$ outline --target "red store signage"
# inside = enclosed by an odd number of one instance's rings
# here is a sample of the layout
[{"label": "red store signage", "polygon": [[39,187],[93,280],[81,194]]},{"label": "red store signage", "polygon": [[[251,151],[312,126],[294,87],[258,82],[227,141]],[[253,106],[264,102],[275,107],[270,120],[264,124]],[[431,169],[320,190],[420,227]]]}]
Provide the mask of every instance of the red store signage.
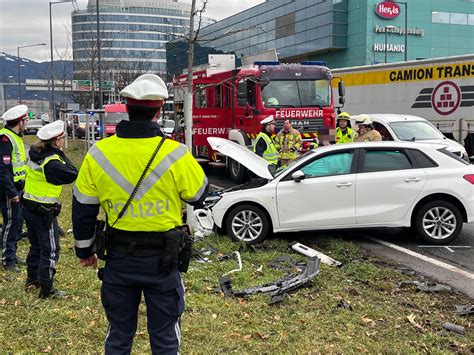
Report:
[{"label": "red store signage", "polygon": [[375,13],[380,17],[386,19],[393,19],[397,17],[400,13],[400,8],[398,4],[392,2],[386,1],[376,4],[375,11]]}]

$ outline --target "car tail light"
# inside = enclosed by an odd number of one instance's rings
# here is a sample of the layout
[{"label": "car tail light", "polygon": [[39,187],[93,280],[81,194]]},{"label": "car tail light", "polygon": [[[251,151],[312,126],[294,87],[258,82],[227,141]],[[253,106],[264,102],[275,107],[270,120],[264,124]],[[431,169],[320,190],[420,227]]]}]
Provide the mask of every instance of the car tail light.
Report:
[{"label": "car tail light", "polygon": [[474,174],[466,174],[468,175],[464,175],[463,178],[469,182],[474,185]]}]

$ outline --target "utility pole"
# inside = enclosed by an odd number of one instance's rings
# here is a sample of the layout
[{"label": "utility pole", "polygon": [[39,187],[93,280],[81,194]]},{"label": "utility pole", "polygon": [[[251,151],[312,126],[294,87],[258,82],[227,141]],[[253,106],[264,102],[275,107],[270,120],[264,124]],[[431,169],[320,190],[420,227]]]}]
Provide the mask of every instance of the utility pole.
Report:
[{"label": "utility pole", "polygon": [[[185,142],[191,153],[193,148],[192,139],[192,113],[193,91],[192,79],[193,77],[193,69],[194,41],[194,20],[196,4],[196,0],[192,0],[191,6],[190,17],[190,27],[188,41],[188,68],[187,85],[185,94],[184,107],[185,135]],[[188,226],[192,227],[193,206],[187,204],[187,222]]]}]

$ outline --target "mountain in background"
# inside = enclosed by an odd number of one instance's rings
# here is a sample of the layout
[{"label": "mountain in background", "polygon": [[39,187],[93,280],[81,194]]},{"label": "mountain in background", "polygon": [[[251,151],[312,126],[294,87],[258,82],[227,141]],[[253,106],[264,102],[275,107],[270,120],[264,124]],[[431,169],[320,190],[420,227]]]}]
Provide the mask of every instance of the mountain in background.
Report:
[{"label": "mountain in background", "polygon": [[[50,62],[37,62],[24,58],[20,57],[20,68],[21,88],[21,96],[22,100],[51,100],[51,94],[50,90],[27,90],[24,84],[26,79],[35,79],[50,80],[51,75],[50,68]],[[0,56],[0,83],[3,84],[5,90],[4,94],[4,98],[0,98],[6,100],[18,100],[18,57],[1,51]],[[61,80],[65,79],[72,80],[73,76],[73,70],[72,61],[64,61],[56,60],[54,63],[56,80]],[[55,90],[55,101],[63,101],[62,95],[59,91]],[[71,101],[67,97],[65,101]]]}]

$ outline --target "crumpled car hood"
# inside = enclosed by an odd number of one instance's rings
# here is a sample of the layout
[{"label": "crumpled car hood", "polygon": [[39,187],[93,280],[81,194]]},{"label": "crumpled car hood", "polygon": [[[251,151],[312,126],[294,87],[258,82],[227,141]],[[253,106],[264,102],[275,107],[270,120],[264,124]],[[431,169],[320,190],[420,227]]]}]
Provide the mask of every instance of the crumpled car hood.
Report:
[{"label": "crumpled car hood", "polygon": [[238,162],[260,177],[271,180],[274,176],[270,173],[269,164],[267,161],[245,147],[227,139],[216,137],[208,137],[207,139],[213,150],[217,151]]}]

